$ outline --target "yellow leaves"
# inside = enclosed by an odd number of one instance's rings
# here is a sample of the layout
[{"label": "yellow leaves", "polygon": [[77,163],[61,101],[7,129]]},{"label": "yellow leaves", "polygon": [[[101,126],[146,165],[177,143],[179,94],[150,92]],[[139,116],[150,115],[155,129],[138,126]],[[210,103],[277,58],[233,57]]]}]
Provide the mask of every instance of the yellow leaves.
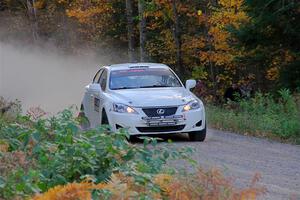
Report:
[{"label": "yellow leaves", "polygon": [[269,68],[266,72],[266,76],[265,77],[269,80],[273,81],[278,80],[280,73],[280,68],[285,66],[286,65],[287,65],[295,59],[294,55],[288,50],[281,50],[277,52],[274,52],[274,55],[272,55],[272,59],[270,63]]},{"label": "yellow leaves", "polygon": [[219,4],[225,8],[242,8],[240,7],[244,4],[244,0],[219,0]]},{"label": "yellow leaves", "polygon": [[[237,28],[243,23],[247,22],[249,18],[244,11],[242,7],[244,0],[219,0],[219,7],[212,8],[212,13],[208,16],[205,17],[208,18],[202,22],[207,27],[208,31],[207,36],[203,36],[206,49],[200,46],[201,50],[199,54],[200,60],[203,64],[215,66],[219,67],[223,67],[228,73],[232,75],[235,73],[237,66],[234,60],[235,57],[243,55],[243,52],[235,49],[232,44],[235,42],[235,39],[227,29],[227,27],[233,26],[233,27]],[[221,74],[217,77],[217,83],[227,85],[232,81],[230,77]],[[201,18],[202,16],[197,17]]]},{"label": "yellow leaves", "polygon": [[215,26],[218,26],[222,28],[225,28],[225,26],[231,25],[237,28],[241,25],[240,24],[249,20],[249,18],[246,13],[242,10],[229,10],[223,9],[221,8],[213,13],[211,17],[210,15],[209,22],[209,23]]},{"label": "yellow leaves", "polygon": [[269,80],[272,80],[273,81],[278,79],[279,77],[279,68],[277,67],[273,67],[267,70],[266,78]]},{"label": "yellow leaves", "polygon": [[170,193],[169,185],[172,180],[172,177],[170,175],[164,174],[158,174],[154,179],[154,183],[158,185],[163,191],[164,192],[168,194],[169,193]]},{"label": "yellow leaves", "polygon": [[203,14],[202,11],[203,10],[198,10],[197,13],[198,16],[201,16]]},{"label": "yellow leaves", "polygon": [[60,4],[67,4],[68,2],[68,0],[58,0],[56,1]]},{"label": "yellow leaves", "polygon": [[46,4],[44,0],[37,0],[36,2],[35,0],[33,7],[37,9],[41,9],[45,7]]},{"label": "yellow leaves", "polygon": [[120,173],[113,174],[108,182],[106,183],[95,184],[91,182],[85,181],[81,183],[69,183],[63,186],[57,186],[51,189],[47,192],[41,195],[37,195],[31,200],[91,200],[91,190],[108,190],[111,194],[110,199],[115,200],[123,200],[138,199],[143,194],[147,194],[148,197],[152,199],[188,200],[193,199],[217,199],[240,200],[244,199],[251,200],[256,198],[256,196],[264,192],[264,188],[258,188],[254,186],[260,177],[255,175],[250,186],[242,190],[234,188],[231,182],[223,176],[223,175],[218,169],[212,169],[209,171],[204,171],[200,169],[197,173],[192,175],[184,176],[177,175],[177,177],[166,174],[158,174],[152,177],[152,183],[160,187],[161,191],[155,192],[146,187],[135,182],[134,178]]},{"label": "yellow leaves", "polygon": [[6,141],[0,140],[0,152],[4,153],[7,152],[8,152],[9,146],[9,145]]},{"label": "yellow leaves", "polygon": [[[91,190],[100,190],[104,189],[110,191],[111,195],[111,199],[121,199],[126,200],[133,199],[142,193],[146,193],[154,199],[162,199],[160,194],[155,192],[148,191],[147,188],[141,185],[137,185],[132,177],[126,176],[121,173],[116,173],[111,176],[110,180],[106,183],[95,184],[91,182],[86,181],[79,183],[69,183],[66,185],[62,185],[56,186],[47,191],[46,193],[37,195],[31,199],[34,200],[91,200]],[[154,177],[154,183],[160,186],[166,194],[170,192],[168,189],[170,183],[172,179],[171,175],[163,174],[159,174]]]},{"label": "yellow leaves", "polygon": [[284,58],[283,58],[285,63],[289,63],[293,61],[294,61],[295,58],[294,57],[291,53],[291,52],[287,50],[285,51],[284,52]]},{"label": "yellow leaves", "polygon": [[92,22],[92,17],[98,14],[100,14],[104,12],[107,12],[109,8],[104,7],[100,6],[98,7],[90,7],[84,10],[83,10],[80,8],[67,9],[66,12],[67,16],[72,17],[73,17],[77,18],[80,23],[88,23]]},{"label": "yellow leaves", "polygon": [[56,186],[52,188],[45,193],[41,195],[36,195],[36,196],[31,199],[33,200],[83,200],[91,200],[91,190],[98,189],[103,189],[105,185],[103,184],[98,184],[96,185],[90,182],[84,182],[80,183],[69,183],[66,185],[62,185]]},{"label": "yellow leaves", "polygon": [[233,59],[235,57],[228,52],[207,51],[201,51],[200,54],[200,60],[206,64],[213,63],[218,66],[225,66],[223,67],[227,68],[227,65],[231,65]]}]

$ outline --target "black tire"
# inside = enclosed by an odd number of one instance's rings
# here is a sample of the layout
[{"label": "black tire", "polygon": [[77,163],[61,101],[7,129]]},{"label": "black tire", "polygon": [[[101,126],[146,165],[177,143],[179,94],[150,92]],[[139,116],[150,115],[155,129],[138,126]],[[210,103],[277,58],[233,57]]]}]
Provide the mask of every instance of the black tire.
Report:
[{"label": "black tire", "polygon": [[106,133],[110,134],[111,128],[110,129],[108,118],[105,110],[103,110],[102,113],[101,126],[103,126],[105,131],[106,131]]},{"label": "black tire", "polygon": [[102,112],[101,126],[102,125],[109,125],[109,123],[107,115],[104,109]]},{"label": "black tire", "polygon": [[191,141],[198,141],[203,142],[205,140],[206,136],[206,125],[205,128],[203,130],[199,131],[189,132],[188,135],[189,133],[189,137]]},{"label": "black tire", "polygon": [[80,111],[78,115],[78,116],[80,127],[82,130],[86,130],[90,129],[90,123],[87,117],[85,116],[84,109],[83,105],[81,103]]}]

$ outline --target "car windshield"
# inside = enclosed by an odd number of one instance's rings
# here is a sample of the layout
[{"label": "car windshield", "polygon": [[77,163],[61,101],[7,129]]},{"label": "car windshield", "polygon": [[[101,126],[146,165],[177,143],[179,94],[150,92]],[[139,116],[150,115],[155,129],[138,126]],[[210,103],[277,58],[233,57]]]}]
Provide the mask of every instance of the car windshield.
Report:
[{"label": "car windshield", "polygon": [[109,85],[111,90],[126,89],[143,88],[166,87],[180,87],[182,86],[180,82],[174,74],[174,73],[169,70],[170,69],[158,68],[145,68],[141,69],[133,69],[119,70],[115,70],[111,71],[110,76],[110,81]]}]

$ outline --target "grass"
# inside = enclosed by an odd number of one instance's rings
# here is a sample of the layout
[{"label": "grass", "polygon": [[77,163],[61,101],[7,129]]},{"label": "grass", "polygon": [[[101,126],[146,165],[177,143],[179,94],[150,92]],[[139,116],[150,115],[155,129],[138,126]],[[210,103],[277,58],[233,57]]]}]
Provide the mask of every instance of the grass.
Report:
[{"label": "grass", "polygon": [[239,133],[261,137],[265,137],[298,144],[300,143],[300,118],[299,99],[299,95],[293,95],[287,90],[283,89],[278,92],[278,96],[274,97],[273,95],[267,94],[257,93],[254,98],[246,100],[242,100],[239,102],[230,102],[227,104],[221,106],[209,105],[207,107],[208,126],[219,129],[231,131]]}]

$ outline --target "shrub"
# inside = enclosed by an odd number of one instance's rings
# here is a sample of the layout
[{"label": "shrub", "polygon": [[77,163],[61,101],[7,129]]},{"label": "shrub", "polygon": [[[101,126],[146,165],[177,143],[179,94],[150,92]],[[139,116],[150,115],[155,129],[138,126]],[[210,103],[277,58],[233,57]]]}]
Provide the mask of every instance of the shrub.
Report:
[{"label": "shrub", "polygon": [[276,98],[269,94],[257,93],[253,98],[246,100],[242,100],[238,103],[232,102],[224,106],[208,106],[208,120],[211,126],[227,130],[261,136],[265,136],[276,137],[285,140],[299,141],[300,137],[300,111],[297,105],[296,97],[292,96],[288,90],[283,89],[278,92],[278,97]]},{"label": "shrub", "polygon": [[233,186],[231,181],[223,177],[222,173],[218,170],[214,169],[207,171],[199,169],[197,173],[183,176],[182,174],[176,174],[177,176],[165,174],[158,174],[154,176],[153,181],[159,188],[159,191],[147,190],[136,183],[132,177],[121,174],[113,174],[110,180],[106,183],[94,184],[90,182],[74,183],[69,183],[64,186],[57,186],[51,189],[44,194],[35,196],[32,200],[59,200],[78,199],[82,200],[94,198],[95,199],[111,199],[115,200],[120,199],[159,199],[182,200],[204,199],[209,200],[218,200],[225,199],[229,200],[254,199],[265,192],[265,189],[255,186],[259,178],[258,174],[254,177],[249,187],[244,189],[238,189]]},{"label": "shrub", "polygon": [[[48,119],[41,119],[33,120],[28,116],[18,116],[13,123],[2,121],[0,129],[0,140],[9,145],[8,154],[16,154],[16,152],[23,152],[27,162],[32,164],[32,168],[27,169],[21,165],[15,168],[11,168],[8,173],[1,173],[0,176],[3,183],[0,188],[0,197],[7,199],[17,195],[23,197],[29,196],[37,192],[44,192],[57,185],[63,185],[69,182],[81,181],[90,176],[96,184],[108,180],[113,172],[121,172],[128,176],[134,177],[135,182],[149,190],[158,190],[153,186],[152,179],[152,175],[170,170],[165,165],[168,158],[189,158],[190,149],[182,149],[182,151],[173,151],[166,147],[162,147],[150,148],[150,146],[156,146],[157,140],[145,139],[143,147],[130,144],[127,140],[128,136],[127,132],[123,130],[113,134],[104,127],[98,127],[97,129],[85,131],[80,130],[76,119],[74,119],[71,110],[66,110],[55,117]],[[10,161],[6,160],[3,164],[9,166]],[[5,154],[0,157],[5,159]]]},{"label": "shrub", "polygon": [[[180,199],[181,195],[174,194],[174,189],[178,186],[178,191],[182,191],[182,195],[195,195],[200,198],[204,197],[209,199],[207,194],[219,193],[218,197],[227,197],[231,199],[236,192],[230,183],[227,188],[220,185],[219,181],[209,181],[196,175],[186,175],[167,165],[169,159],[184,159],[189,160],[192,152],[191,148],[177,149],[172,149],[170,145],[156,146],[158,140],[151,138],[144,138],[144,145],[133,145],[128,142],[128,133],[124,130],[114,133],[108,131],[107,127],[98,127],[92,130],[81,130],[77,119],[73,118],[71,110],[66,110],[54,117],[46,118],[39,114],[35,116],[34,112],[43,113],[38,109],[33,109],[27,116],[18,116],[13,119],[0,118],[0,141],[1,146],[0,159],[1,163],[0,172],[0,199],[26,199],[30,198],[37,199],[136,199]],[[197,186],[186,190],[186,186],[192,186],[198,176]],[[207,175],[215,180],[215,174]],[[224,178],[217,178],[216,180],[221,180],[226,182]],[[214,195],[211,199],[218,199]],[[184,182],[186,177],[190,178]]]}]

